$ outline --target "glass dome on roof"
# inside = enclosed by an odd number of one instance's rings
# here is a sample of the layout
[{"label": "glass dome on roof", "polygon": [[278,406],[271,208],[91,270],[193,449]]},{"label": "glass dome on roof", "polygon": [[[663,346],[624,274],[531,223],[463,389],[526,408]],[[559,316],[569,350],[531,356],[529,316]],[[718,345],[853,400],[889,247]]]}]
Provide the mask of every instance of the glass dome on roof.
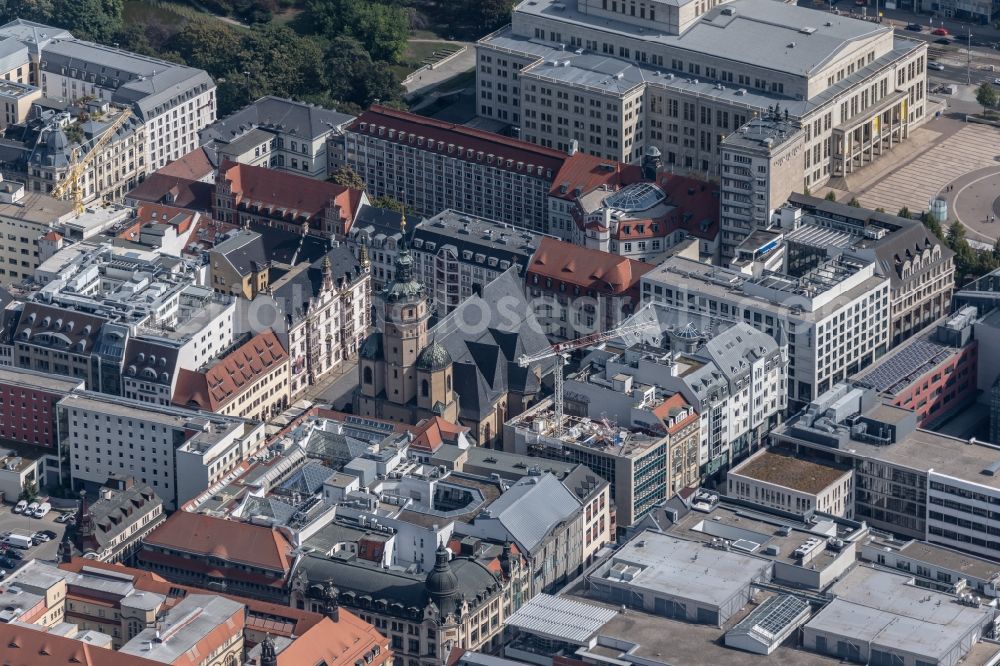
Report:
[{"label": "glass dome on roof", "polygon": [[637,183],[626,187],[607,197],[604,201],[605,206],[627,212],[634,212],[646,210],[663,201],[666,197],[665,193],[657,186],[649,183]]}]

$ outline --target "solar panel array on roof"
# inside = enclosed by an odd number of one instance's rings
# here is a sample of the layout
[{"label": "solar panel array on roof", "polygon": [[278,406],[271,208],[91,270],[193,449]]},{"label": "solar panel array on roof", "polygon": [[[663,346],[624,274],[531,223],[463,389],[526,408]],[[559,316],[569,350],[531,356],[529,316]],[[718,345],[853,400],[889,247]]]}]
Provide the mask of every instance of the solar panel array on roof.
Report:
[{"label": "solar panel array on roof", "polygon": [[952,352],[951,348],[926,339],[916,339],[901,349],[895,354],[885,359],[871,371],[859,378],[862,383],[871,387],[880,392],[895,395],[917,377],[926,372],[947,358]]}]

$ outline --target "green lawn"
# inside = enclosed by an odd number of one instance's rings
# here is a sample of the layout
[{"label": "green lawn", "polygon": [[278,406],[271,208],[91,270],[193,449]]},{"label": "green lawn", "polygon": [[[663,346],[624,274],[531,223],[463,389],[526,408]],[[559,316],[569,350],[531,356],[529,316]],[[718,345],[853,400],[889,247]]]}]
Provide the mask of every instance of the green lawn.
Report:
[{"label": "green lawn", "polygon": [[402,62],[391,67],[401,79],[413,72],[430,63],[441,59],[451,52],[458,50],[461,46],[451,42],[444,41],[422,42],[409,41],[404,51]]},{"label": "green lawn", "polygon": [[123,9],[123,19],[125,24],[130,24],[138,22],[144,24],[159,24],[167,26],[182,27],[188,19],[201,14],[189,6],[165,2],[158,2],[151,0],[126,0]]}]

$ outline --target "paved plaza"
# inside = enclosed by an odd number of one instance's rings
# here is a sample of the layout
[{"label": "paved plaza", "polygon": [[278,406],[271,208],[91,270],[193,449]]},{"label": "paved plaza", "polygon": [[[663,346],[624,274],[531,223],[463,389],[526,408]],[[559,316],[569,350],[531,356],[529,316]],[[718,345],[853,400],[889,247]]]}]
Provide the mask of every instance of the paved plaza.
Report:
[{"label": "paved plaza", "polygon": [[815,193],[822,197],[832,190],[839,201],[844,202],[855,196],[863,207],[871,209],[881,208],[894,214],[904,206],[916,214],[928,210],[931,199],[941,196],[948,202],[948,222],[957,219],[966,226],[969,239],[992,244],[1000,232],[1000,209],[1000,127],[967,123],[956,114],[951,117],[939,118],[913,131],[908,139],[872,164],[844,179],[837,179]]},{"label": "paved plaza", "polygon": [[[904,206],[915,212],[929,209],[929,200],[941,194],[950,200],[959,198],[962,221],[978,234],[984,236],[981,240],[991,240],[999,234],[987,222],[974,227],[977,220],[985,220],[987,214],[994,214],[992,208],[998,189],[994,187],[990,196],[986,190],[989,184],[1000,180],[980,180],[988,173],[1000,173],[1000,129],[983,125],[968,124],[949,136],[943,133],[929,136],[933,129],[921,128],[915,134],[924,133],[924,140],[918,145],[924,149],[915,154],[911,151],[901,151],[885,173],[857,195],[862,205],[873,209],[881,207],[888,212],[894,213]],[[944,191],[948,185],[954,186],[951,192]],[[955,174],[961,174],[956,180]]]}]

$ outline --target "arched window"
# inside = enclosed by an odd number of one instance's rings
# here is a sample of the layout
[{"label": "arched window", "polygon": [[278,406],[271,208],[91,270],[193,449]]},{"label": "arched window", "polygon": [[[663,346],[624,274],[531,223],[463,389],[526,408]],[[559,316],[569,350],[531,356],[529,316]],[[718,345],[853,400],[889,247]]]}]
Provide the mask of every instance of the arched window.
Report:
[{"label": "arched window", "polygon": [[428,397],[429,393],[429,383],[425,378],[421,383],[421,395],[424,397]]},{"label": "arched window", "polygon": [[363,380],[365,384],[373,384],[373,375],[371,367],[365,367],[363,371]]}]

